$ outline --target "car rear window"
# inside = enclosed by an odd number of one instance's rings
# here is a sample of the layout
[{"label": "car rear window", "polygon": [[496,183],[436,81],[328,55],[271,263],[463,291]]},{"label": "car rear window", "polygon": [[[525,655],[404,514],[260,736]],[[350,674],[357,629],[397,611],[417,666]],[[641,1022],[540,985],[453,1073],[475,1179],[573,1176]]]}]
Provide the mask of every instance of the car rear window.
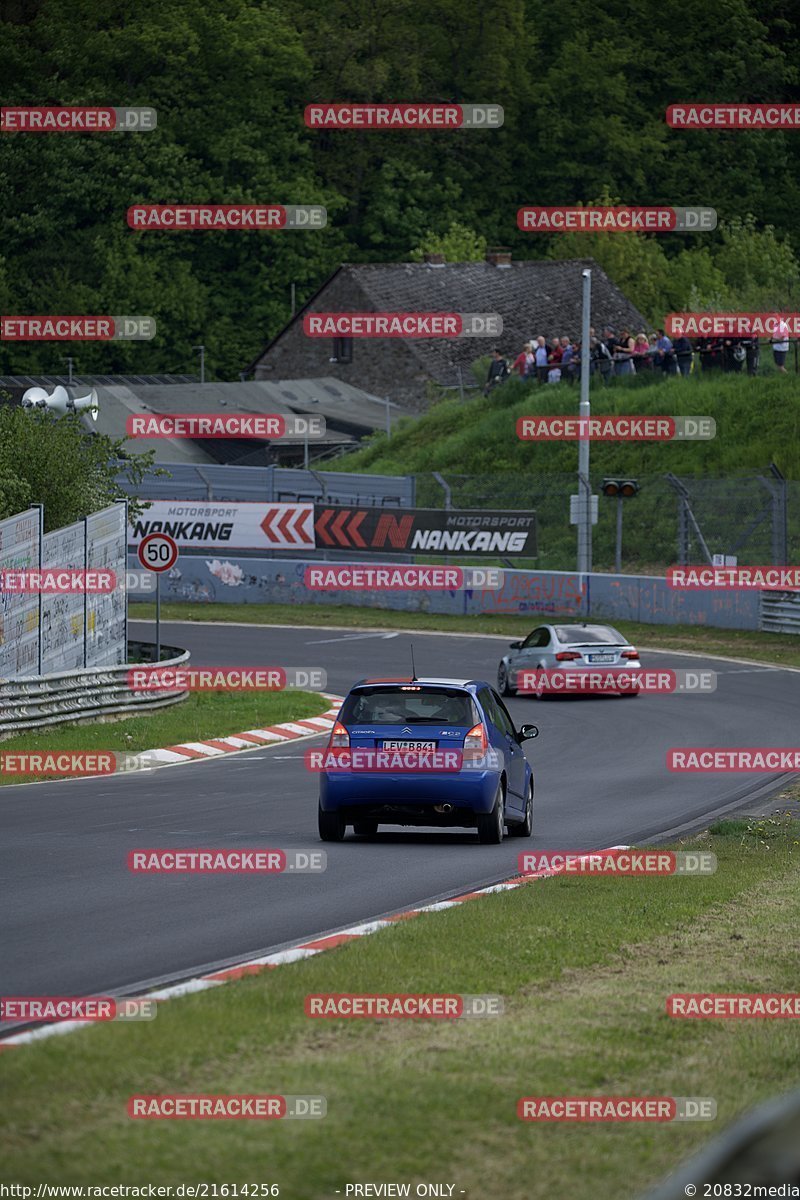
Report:
[{"label": "car rear window", "polygon": [[403,691],[395,687],[372,687],[349,694],[342,711],[341,720],[346,724],[440,724],[471,727],[477,723],[470,694],[454,689],[437,689],[425,688],[418,691]]},{"label": "car rear window", "polygon": [[625,644],[618,632],[610,627],[556,626],[555,630],[559,643],[584,644]]}]

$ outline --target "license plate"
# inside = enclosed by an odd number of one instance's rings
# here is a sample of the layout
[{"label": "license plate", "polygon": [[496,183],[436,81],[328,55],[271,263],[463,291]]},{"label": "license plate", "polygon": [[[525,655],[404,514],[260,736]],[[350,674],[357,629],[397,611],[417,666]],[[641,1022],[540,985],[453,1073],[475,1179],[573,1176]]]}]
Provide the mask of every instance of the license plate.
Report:
[{"label": "license plate", "polygon": [[596,662],[600,663],[607,662],[605,663],[613,662],[615,657],[613,654],[591,654],[587,656],[589,662]]},{"label": "license plate", "polygon": [[437,745],[436,741],[431,740],[425,741],[393,740],[384,740],[382,744],[382,749],[395,750],[423,750],[427,751],[436,749]]}]

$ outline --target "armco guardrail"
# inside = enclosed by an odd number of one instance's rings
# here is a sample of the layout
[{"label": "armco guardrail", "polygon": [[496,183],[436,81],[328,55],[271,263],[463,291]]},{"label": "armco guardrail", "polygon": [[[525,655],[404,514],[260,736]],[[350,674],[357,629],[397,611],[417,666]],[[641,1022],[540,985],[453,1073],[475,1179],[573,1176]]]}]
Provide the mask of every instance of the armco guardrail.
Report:
[{"label": "armco guardrail", "polygon": [[796,593],[772,592],[764,592],[761,596],[760,619],[760,627],[762,631],[800,635],[800,595]]},{"label": "armco guardrail", "polygon": [[800,1182],[800,1091],[794,1091],[764,1104],[744,1116],[719,1135],[653,1191],[647,1193],[645,1200],[681,1200],[685,1196],[697,1196],[698,1200],[705,1196],[790,1196]]},{"label": "armco guardrail", "polygon": [[[161,692],[134,692],[128,686],[129,663],[111,667],[91,668],[45,675],[0,680],[0,739],[25,730],[50,726],[79,719],[149,710],[173,704],[187,697],[187,691]],[[162,647],[162,666],[187,665],[190,652],[174,647]],[[149,643],[128,642],[128,655],[142,662],[153,661],[155,647]]]}]

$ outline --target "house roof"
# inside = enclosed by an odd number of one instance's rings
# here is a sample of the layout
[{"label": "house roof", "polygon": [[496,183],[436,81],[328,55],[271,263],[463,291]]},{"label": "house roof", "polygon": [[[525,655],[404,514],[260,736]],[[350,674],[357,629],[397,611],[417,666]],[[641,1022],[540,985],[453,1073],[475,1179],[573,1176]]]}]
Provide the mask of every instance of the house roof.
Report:
[{"label": "house roof", "polygon": [[272,346],[307,312],[325,311],[325,292],[334,279],[348,278],[354,294],[362,293],[365,311],[430,311],[499,313],[503,320],[503,334],[500,338],[406,339],[406,344],[419,362],[420,372],[443,383],[452,383],[454,367],[465,368],[497,344],[508,354],[518,352],[524,342],[539,335],[580,337],[582,298],[582,270],[592,269],[592,325],[599,330],[609,325],[618,330],[625,326],[636,332],[650,328],[645,318],[592,259],[575,260],[527,260],[498,266],[486,261],[432,265],[425,263],[343,264],[261,353],[251,368],[267,357]]},{"label": "house roof", "polygon": [[[168,414],[268,414],[316,416],[326,419],[325,437],[312,441],[312,450],[354,445],[365,435],[386,427],[387,417],[394,423],[408,412],[399,406],[334,377],[265,381],[145,384],[102,383],[103,376],[73,383],[72,394],[88,394],[95,383],[98,400],[97,420],[84,416],[86,429],[117,439],[125,439],[127,417],[143,413]],[[262,440],[163,438],[153,440],[129,438],[125,452],[134,456],[155,448],[155,462],[206,464],[214,462],[243,461],[250,449],[263,459],[264,444]],[[47,377],[42,377],[42,385],[52,394]],[[21,401],[22,389],[16,384],[15,389]]]}]

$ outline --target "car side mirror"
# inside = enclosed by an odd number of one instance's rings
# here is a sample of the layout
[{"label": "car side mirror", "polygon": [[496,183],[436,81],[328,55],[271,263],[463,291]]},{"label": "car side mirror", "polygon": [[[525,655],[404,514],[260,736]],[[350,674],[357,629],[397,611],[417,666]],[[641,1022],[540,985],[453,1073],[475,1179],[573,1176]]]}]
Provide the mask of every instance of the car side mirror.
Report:
[{"label": "car side mirror", "polygon": [[509,644],[509,648],[514,649],[520,649],[522,645],[522,641],[515,641]]},{"label": "car side mirror", "polygon": [[539,730],[537,726],[532,724],[523,724],[519,731],[519,740],[520,742],[538,737],[539,733]]}]

